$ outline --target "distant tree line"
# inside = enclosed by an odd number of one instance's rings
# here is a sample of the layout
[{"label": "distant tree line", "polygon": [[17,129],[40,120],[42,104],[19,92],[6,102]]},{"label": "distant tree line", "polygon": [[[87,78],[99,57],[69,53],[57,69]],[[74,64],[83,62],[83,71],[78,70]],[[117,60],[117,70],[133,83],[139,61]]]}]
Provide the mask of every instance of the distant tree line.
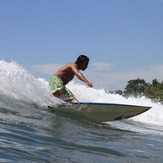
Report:
[{"label": "distant tree line", "polygon": [[152,83],[148,83],[143,79],[141,79],[137,78],[139,79],[129,80],[127,85],[124,90],[125,91],[119,90],[114,91],[114,93],[122,95],[126,97],[132,96],[136,97],[141,96],[145,96],[151,99],[156,100],[162,102],[163,102],[163,82],[160,82],[156,79],[154,79],[153,78]]}]

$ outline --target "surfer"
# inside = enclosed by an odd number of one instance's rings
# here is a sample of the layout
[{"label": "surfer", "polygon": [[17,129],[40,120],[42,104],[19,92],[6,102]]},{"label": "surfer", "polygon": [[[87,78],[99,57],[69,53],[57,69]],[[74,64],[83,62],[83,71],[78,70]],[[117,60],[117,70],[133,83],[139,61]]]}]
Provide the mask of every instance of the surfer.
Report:
[{"label": "surfer", "polygon": [[89,58],[88,57],[84,55],[80,55],[77,59],[75,63],[69,63],[67,64],[63,67],[58,70],[53,76],[50,80],[49,84],[52,95],[58,98],[60,98],[65,101],[72,102],[79,102],[75,97],[71,91],[67,88],[66,87],[65,85],[74,78],[75,75],[88,86],[91,87],[93,87],[92,83],[89,82],[79,70],[80,70],[84,71],[87,67],[89,62]]}]

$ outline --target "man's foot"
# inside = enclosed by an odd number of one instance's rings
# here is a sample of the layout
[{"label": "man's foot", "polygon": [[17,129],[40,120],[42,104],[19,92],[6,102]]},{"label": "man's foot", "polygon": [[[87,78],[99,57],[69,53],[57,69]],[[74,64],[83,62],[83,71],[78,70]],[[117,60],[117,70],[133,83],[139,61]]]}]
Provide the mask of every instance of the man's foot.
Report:
[{"label": "man's foot", "polygon": [[71,99],[70,102],[80,102],[75,98],[73,99]]}]

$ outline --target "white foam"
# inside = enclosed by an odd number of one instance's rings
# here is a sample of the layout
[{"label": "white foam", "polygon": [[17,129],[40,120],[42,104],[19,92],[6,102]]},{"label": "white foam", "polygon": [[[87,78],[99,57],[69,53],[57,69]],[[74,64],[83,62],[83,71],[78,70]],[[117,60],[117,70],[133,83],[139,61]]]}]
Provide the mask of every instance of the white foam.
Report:
[{"label": "white foam", "polygon": [[32,103],[35,103],[39,105],[47,105],[51,103],[58,103],[59,101],[58,99],[51,96],[49,92],[48,82],[43,79],[37,78],[30,74],[23,68],[19,65],[14,62],[10,62],[10,63],[4,61],[0,61],[0,94],[5,95],[9,97],[14,98],[17,100],[21,100]]}]

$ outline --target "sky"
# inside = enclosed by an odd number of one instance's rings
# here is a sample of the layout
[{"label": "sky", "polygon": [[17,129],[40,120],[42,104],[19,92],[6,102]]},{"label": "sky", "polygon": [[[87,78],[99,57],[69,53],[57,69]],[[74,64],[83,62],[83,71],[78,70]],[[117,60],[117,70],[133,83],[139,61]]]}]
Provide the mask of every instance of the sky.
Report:
[{"label": "sky", "polygon": [[[124,89],[129,80],[140,78],[147,82],[151,83],[153,79],[158,79],[161,83],[163,80],[163,0],[0,0],[0,60],[4,60],[8,62],[14,61],[27,69],[31,73],[39,77],[43,77],[48,81],[51,76],[61,67],[66,64],[71,62],[75,62],[79,55],[84,54],[90,58],[90,62],[88,68],[83,73],[88,80],[93,83],[95,88],[102,88],[110,90],[115,90]],[[79,82],[78,78],[74,78],[75,82]]]}]

